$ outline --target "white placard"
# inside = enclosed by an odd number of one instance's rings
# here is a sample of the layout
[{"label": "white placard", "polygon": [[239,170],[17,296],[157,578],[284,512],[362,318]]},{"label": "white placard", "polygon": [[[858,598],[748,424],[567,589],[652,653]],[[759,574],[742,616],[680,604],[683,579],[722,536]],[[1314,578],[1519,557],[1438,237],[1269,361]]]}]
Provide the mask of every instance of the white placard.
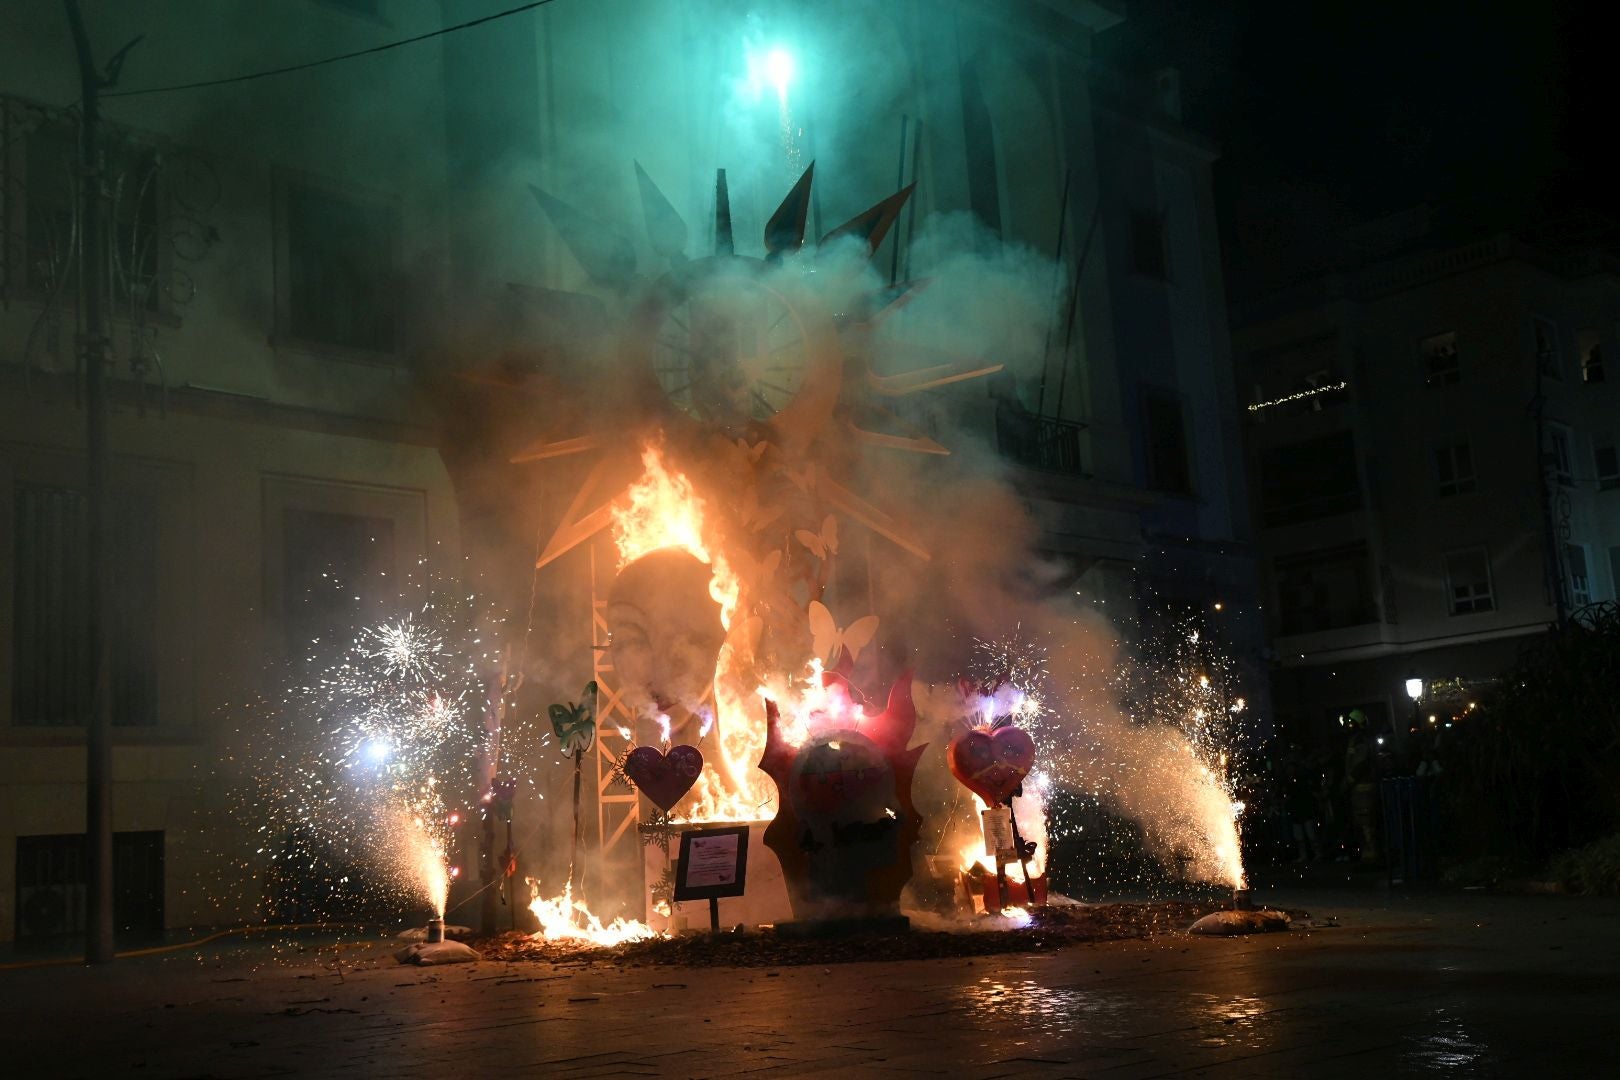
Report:
[{"label": "white placard", "polygon": [[690,841],[683,876],[686,888],[700,888],[733,884],[736,880],[739,841],[741,837],[735,833],[715,836],[693,836]]},{"label": "white placard", "polygon": [[999,863],[1016,862],[1017,854],[1013,836],[1011,812],[1009,808],[997,806],[985,809],[981,813],[983,831],[987,853],[993,855]]}]

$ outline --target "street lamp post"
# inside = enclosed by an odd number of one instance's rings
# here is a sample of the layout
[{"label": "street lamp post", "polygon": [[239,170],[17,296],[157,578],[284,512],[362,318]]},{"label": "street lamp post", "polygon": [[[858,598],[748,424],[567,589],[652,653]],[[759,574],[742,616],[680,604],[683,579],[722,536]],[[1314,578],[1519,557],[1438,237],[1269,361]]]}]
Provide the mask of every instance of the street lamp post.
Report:
[{"label": "street lamp post", "polygon": [[1405,690],[1412,703],[1412,727],[1414,732],[1420,730],[1420,720],[1419,703],[1424,691],[1424,680],[1413,672],[1409,670],[1408,676],[1405,681]]}]

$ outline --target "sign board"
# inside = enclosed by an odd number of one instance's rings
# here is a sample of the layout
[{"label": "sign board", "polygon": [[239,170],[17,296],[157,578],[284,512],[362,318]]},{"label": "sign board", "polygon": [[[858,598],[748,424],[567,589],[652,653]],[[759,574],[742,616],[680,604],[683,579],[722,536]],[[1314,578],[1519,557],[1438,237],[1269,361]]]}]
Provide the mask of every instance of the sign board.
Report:
[{"label": "sign board", "polygon": [[748,825],[682,831],[673,899],[678,902],[744,895],[748,847]]},{"label": "sign board", "polygon": [[985,809],[981,813],[983,831],[987,853],[993,855],[999,864],[1017,861],[1017,851],[1013,835],[1011,811],[1009,807],[997,806]]}]

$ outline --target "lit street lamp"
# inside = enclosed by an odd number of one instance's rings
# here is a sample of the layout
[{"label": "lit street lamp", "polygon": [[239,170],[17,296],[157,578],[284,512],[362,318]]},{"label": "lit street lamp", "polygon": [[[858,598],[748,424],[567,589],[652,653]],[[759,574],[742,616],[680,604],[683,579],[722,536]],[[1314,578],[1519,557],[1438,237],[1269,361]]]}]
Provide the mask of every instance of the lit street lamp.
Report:
[{"label": "lit street lamp", "polygon": [[1416,675],[1414,671],[1409,670],[1408,676],[1405,681],[1405,690],[1412,703],[1412,712],[1411,733],[1416,734],[1420,729],[1420,720],[1419,703],[1424,691],[1424,680]]}]

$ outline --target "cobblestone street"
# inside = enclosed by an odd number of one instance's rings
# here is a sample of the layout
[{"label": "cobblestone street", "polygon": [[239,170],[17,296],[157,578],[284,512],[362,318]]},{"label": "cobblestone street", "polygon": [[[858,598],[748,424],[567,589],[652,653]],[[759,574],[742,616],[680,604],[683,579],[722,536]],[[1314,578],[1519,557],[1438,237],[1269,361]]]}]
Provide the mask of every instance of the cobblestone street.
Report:
[{"label": "cobblestone street", "polygon": [[382,944],[344,950],[344,975],[313,943],[275,959],[264,944],[121,961],[109,970],[66,966],[0,971],[7,1077],[181,1077],[542,1075],[547,1076],[824,1076],[1343,1077],[1391,1074],[1568,1077],[1614,1075],[1619,1058],[1610,1029],[1620,1010],[1620,904],[1554,897],[1277,895],[1267,899],[1339,920],[1336,927],[1233,939],[1173,935],[1034,954],[749,970],[479,963],[431,970],[396,966]]}]

